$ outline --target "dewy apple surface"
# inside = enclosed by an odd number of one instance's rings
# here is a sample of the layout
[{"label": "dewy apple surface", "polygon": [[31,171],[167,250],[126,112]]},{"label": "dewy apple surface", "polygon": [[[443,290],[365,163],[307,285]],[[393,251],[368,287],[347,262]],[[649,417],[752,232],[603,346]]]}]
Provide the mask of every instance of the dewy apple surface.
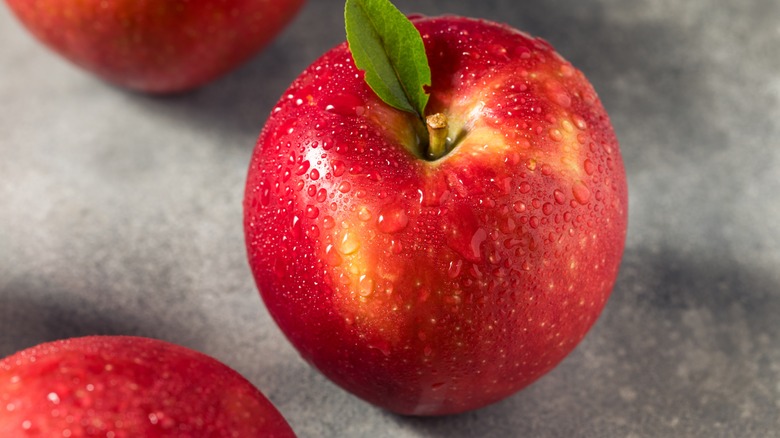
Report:
[{"label": "dewy apple surface", "polygon": [[627,194],[621,155],[609,120],[588,80],[544,41],[492,22],[455,17],[414,19],[426,49],[433,78],[426,113],[446,117],[449,144],[442,155],[431,160],[422,149],[431,141],[419,138],[419,115],[388,106],[368,87],[344,43],[321,57],[297,78],[274,109],[257,144],[246,185],[245,228],[250,263],[268,310],[304,358],[340,385],[372,403],[403,414],[442,415],[480,408],[515,393],[554,367],[576,346],[600,314],[616,278],[626,232]]}]

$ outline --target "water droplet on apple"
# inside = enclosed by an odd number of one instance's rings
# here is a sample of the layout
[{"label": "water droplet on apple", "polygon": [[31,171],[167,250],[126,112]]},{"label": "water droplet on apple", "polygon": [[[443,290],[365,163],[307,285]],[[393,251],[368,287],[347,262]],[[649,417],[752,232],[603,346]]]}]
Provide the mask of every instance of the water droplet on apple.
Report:
[{"label": "water droplet on apple", "polygon": [[295,172],[296,175],[302,175],[307,172],[310,166],[310,162],[307,160],[305,160],[298,166]]},{"label": "water droplet on apple", "polygon": [[400,240],[398,239],[392,239],[390,243],[390,249],[392,253],[396,254],[400,254],[403,250],[403,246]]},{"label": "water droplet on apple", "polygon": [[530,192],[531,188],[531,186],[527,181],[526,183],[525,181],[520,184],[519,189],[520,193],[526,193]]},{"label": "water droplet on apple", "polygon": [[563,139],[563,135],[561,131],[557,128],[553,128],[549,130],[549,137],[554,141],[558,142],[562,140]]},{"label": "water droplet on apple", "polygon": [[586,173],[586,174],[591,175],[596,171],[596,167],[590,159],[586,159],[584,162],[584,169]]},{"label": "water droplet on apple", "polygon": [[389,356],[391,352],[390,348],[390,344],[387,341],[383,340],[376,340],[370,344],[369,347],[375,349],[379,350],[381,352],[386,356]]},{"label": "water droplet on apple", "polygon": [[355,253],[360,247],[360,242],[354,234],[348,230],[344,234],[340,243],[340,247],[339,249],[343,254],[347,255]]},{"label": "water droplet on apple", "polygon": [[358,286],[358,291],[359,295],[363,297],[367,297],[371,295],[374,289],[374,282],[372,278],[366,275],[361,275],[359,279]]},{"label": "water droplet on apple", "polygon": [[362,221],[366,221],[370,220],[372,216],[369,210],[365,207],[361,207],[358,213],[358,218]]},{"label": "water droplet on apple", "polygon": [[348,193],[351,189],[351,185],[350,183],[346,181],[342,181],[339,185],[337,189],[342,193]]},{"label": "water droplet on apple", "polygon": [[300,218],[296,215],[294,215],[292,220],[291,227],[292,235],[294,239],[298,239],[302,237],[303,233],[302,224]]},{"label": "water droplet on apple", "polygon": [[270,201],[270,187],[267,186],[269,185],[264,185],[262,186],[261,187],[261,192],[260,199],[261,203],[265,206],[269,205]]},{"label": "water droplet on apple", "polygon": [[448,276],[453,279],[458,277],[461,271],[462,266],[463,262],[461,259],[457,259],[459,260],[454,260],[449,263],[448,272]]},{"label": "water droplet on apple", "polygon": [[309,175],[311,179],[312,180],[318,180],[320,175],[318,170],[316,169],[312,169]]},{"label": "water droplet on apple", "polygon": [[334,266],[339,266],[342,262],[342,258],[335,249],[333,245],[327,245],[325,252],[325,260],[329,265]]},{"label": "water droplet on apple", "polygon": [[542,210],[545,215],[549,215],[552,213],[553,209],[553,207],[551,203],[546,203],[542,206]]},{"label": "water droplet on apple", "polygon": [[486,240],[487,236],[487,232],[483,229],[479,228],[474,234],[471,239],[471,243],[470,245],[472,253],[473,258],[477,259],[481,258],[480,245]]},{"label": "water droplet on apple", "polygon": [[583,182],[579,181],[574,184],[572,189],[573,195],[576,201],[583,205],[588,203],[590,198],[590,191],[586,185]]},{"label": "water droplet on apple", "polygon": [[325,106],[325,110],[331,112],[341,115],[348,116],[359,116],[366,112],[363,100],[358,96],[351,94],[343,94],[330,99]]},{"label": "water droplet on apple", "polygon": [[325,202],[327,198],[327,191],[323,188],[321,188],[317,193],[315,199],[319,202]]},{"label": "water droplet on apple", "polygon": [[325,216],[323,219],[323,227],[327,230],[333,229],[335,226],[335,220],[330,216]]},{"label": "water droplet on apple", "polygon": [[337,177],[338,177],[342,176],[345,172],[347,168],[345,164],[342,161],[336,160],[332,162],[333,175]]},{"label": "water droplet on apple", "polygon": [[565,197],[564,193],[560,190],[556,189],[553,194],[554,199],[557,204],[563,204],[565,201]]},{"label": "water droplet on apple", "polygon": [[395,233],[404,229],[407,225],[409,220],[405,210],[401,207],[397,206],[384,206],[380,212],[376,222],[378,230],[384,233]]},{"label": "water droplet on apple", "polygon": [[319,214],[319,210],[316,206],[312,205],[307,205],[305,212],[306,217],[312,219],[316,218]]},{"label": "water droplet on apple", "polygon": [[505,218],[499,222],[499,230],[504,233],[510,233],[515,229],[516,225],[515,221],[510,217]]},{"label": "water droplet on apple", "polygon": [[581,130],[583,130],[587,128],[587,124],[583,118],[577,115],[573,115],[572,118],[576,127]]}]

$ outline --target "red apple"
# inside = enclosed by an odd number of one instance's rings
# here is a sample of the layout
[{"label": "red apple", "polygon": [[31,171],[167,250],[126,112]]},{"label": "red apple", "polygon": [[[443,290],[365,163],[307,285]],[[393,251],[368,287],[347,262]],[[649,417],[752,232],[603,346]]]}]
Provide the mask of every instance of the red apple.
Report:
[{"label": "red apple", "polygon": [[336,383],[369,402],[402,414],[441,415],[475,409],[508,397],[549,371],[574,349],[598,317],[613,288],[623,250],[627,224],[627,187],[618,143],[605,110],[588,80],[545,41],[498,23],[448,16],[412,20],[422,37],[433,77],[426,113],[446,116],[452,149],[438,159],[425,158],[414,115],[388,106],[367,86],[345,43],[326,53],[297,78],[273,110],[259,138],[248,172],[244,204],[247,253],[259,290],[274,320],[303,357]]},{"label": "red apple", "polygon": [[120,438],[125,437],[294,437],[294,433],[279,412],[254,386],[230,368],[210,357],[174,344],[146,338],[97,336],[70,339],[43,344],[17,353],[0,361],[0,437],[38,436],[76,437],[95,436]]},{"label": "red apple", "polygon": [[110,82],[133,89],[153,93],[167,93],[187,90],[203,84],[229,71],[263,48],[291,19],[305,0],[235,0],[231,1],[185,0],[153,1],[149,0],[5,0],[27,28],[42,42],[71,61]]}]

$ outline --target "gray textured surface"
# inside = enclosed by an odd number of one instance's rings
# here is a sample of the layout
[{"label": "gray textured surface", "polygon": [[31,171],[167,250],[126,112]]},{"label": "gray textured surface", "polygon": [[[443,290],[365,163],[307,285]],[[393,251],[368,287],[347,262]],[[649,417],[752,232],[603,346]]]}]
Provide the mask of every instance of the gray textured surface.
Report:
[{"label": "gray textured surface", "polygon": [[152,98],[109,87],[44,50],[0,6],[0,232],[0,357],[47,340],[98,333],[146,335],[180,343],[217,357],[246,376],[271,398],[301,437],[531,436],[540,437],[767,437],[780,435],[780,40],[780,3],[773,1],[522,1],[397,1],[404,12],[454,13],[496,19],[544,37],[591,78],[614,122],[629,176],[630,222],[624,264],[614,293],[601,319],[578,349],[550,374],[512,398],[479,411],[449,418],[410,419],[383,412],[340,390],[302,362],[271,321],[261,303],[245,260],[241,219],[243,180],[254,140],[274,102],[293,78],[322,52],[343,39],[341,1],[311,0],[305,10],[268,50],[234,73],[194,93],[170,98]]}]

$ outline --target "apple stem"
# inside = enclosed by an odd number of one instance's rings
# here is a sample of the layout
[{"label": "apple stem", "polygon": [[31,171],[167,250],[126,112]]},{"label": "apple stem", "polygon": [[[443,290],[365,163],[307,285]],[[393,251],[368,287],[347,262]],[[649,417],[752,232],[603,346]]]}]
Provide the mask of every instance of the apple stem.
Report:
[{"label": "apple stem", "polygon": [[446,115],[442,113],[436,113],[426,117],[426,125],[429,137],[429,143],[427,153],[428,159],[435,160],[442,157],[447,151],[447,142],[448,124]]}]

